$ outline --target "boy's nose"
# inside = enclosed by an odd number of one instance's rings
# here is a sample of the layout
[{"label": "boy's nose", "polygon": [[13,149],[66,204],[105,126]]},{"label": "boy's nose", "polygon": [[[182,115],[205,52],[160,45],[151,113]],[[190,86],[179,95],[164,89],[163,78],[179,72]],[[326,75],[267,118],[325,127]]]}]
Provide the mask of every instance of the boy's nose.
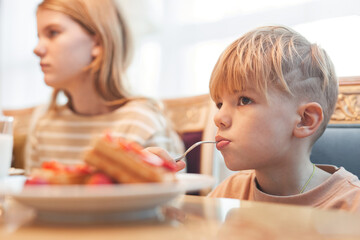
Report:
[{"label": "boy's nose", "polygon": [[225,110],[221,109],[215,114],[214,119],[215,125],[220,129],[225,129],[231,126],[231,117],[227,114]]}]

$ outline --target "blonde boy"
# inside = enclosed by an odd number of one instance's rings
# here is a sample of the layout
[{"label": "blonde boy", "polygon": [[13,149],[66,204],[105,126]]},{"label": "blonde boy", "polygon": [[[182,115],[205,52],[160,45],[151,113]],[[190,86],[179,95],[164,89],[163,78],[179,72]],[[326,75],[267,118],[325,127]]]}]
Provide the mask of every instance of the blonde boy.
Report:
[{"label": "blonde boy", "polygon": [[315,44],[311,43],[298,33],[288,27],[280,26],[269,26],[256,29],[246,34],[227,47],[219,59],[212,73],[210,84],[210,93],[219,110],[216,114],[214,120],[218,130],[216,138],[218,151],[220,150],[229,169],[239,172],[228,178],[209,194],[210,197],[221,197],[312,206],[322,208],[331,208],[360,211],[360,183],[358,178],[343,168],[326,165],[316,166],[311,163],[310,155],[313,144],[323,133],[333,112],[337,100],[338,86],[336,74],[332,63],[325,51]]}]

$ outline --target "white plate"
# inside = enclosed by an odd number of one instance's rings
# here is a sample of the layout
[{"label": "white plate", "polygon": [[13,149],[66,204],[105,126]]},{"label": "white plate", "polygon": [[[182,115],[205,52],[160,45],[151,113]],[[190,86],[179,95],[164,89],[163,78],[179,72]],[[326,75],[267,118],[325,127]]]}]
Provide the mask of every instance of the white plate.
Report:
[{"label": "white plate", "polygon": [[[73,214],[90,213],[114,213],[134,211],[144,211],[155,208],[169,201],[179,195],[187,191],[193,191],[211,187],[214,183],[214,179],[209,176],[197,174],[181,174],[177,174],[178,181],[173,183],[128,184],[110,185],[78,185],[64,186],[54,185],[28,186],[21,188],[13,186],[11,191],[7,191],[10,196],[19,202],[30,207],[35,208],[38,212],[47,213],[69,213]],[[17,184],[21,182],[17,177]]]}]

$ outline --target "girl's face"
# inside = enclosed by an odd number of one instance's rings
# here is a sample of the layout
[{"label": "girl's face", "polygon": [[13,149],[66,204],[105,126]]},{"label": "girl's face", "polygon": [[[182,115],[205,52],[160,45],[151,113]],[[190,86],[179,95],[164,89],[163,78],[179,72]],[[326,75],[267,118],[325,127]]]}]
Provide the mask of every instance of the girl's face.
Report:
[{"label": "girl's face", "polygon": [[219,109],[214,118],[215,123],[218,128],[216,139],[218,142],[217,147],[221,152],[228,168],[235,171],[249,169],[258,169],[265,168],[280,162],[285,158],[289,157],[291,153],[291,142],[293,138],[293,130],[298,120],[297,107],[294,101],[284,96],[278,91],[269,89],[267,100],[263,94],[249,88],[245,91],[229,94],[222,94],[221,99],[216,104]]},{"label": "girl's face", "polygon": [[91,35],[76,22],[66,15],[56,11],[42,9],[37,10],[37,26],[39,42],[33,52],[40,57],[40,65],[44,75],[45,83],[49,86],[66,90],[69,89],[76,79],[81,79],[84,73],[84,69],[90,64],[95,56],[96,48],[96,44],[95,37]]}]

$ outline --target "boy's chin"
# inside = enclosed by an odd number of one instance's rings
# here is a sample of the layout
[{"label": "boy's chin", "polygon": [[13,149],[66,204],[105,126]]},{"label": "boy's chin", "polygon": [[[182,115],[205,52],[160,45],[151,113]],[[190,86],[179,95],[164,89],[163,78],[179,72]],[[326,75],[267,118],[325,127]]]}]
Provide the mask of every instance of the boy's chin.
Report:
[{"label": "boy's chin", "polygon": [[230,160],[224,159],[225,164],[228,169],[232,171],[234,171],[245,170],[242,168],[236,163],[235,163],[233,159]]},{"label": "boy's chin", "polygon": [[234,157],[226,156],[223,155],[224,159],[224,162],[226,166],[229,170],[234,171],[248,170],[253,169],[253,166],[248,165],[250,164],[246,164],[247,162],[242,161],[238,158]]}]

